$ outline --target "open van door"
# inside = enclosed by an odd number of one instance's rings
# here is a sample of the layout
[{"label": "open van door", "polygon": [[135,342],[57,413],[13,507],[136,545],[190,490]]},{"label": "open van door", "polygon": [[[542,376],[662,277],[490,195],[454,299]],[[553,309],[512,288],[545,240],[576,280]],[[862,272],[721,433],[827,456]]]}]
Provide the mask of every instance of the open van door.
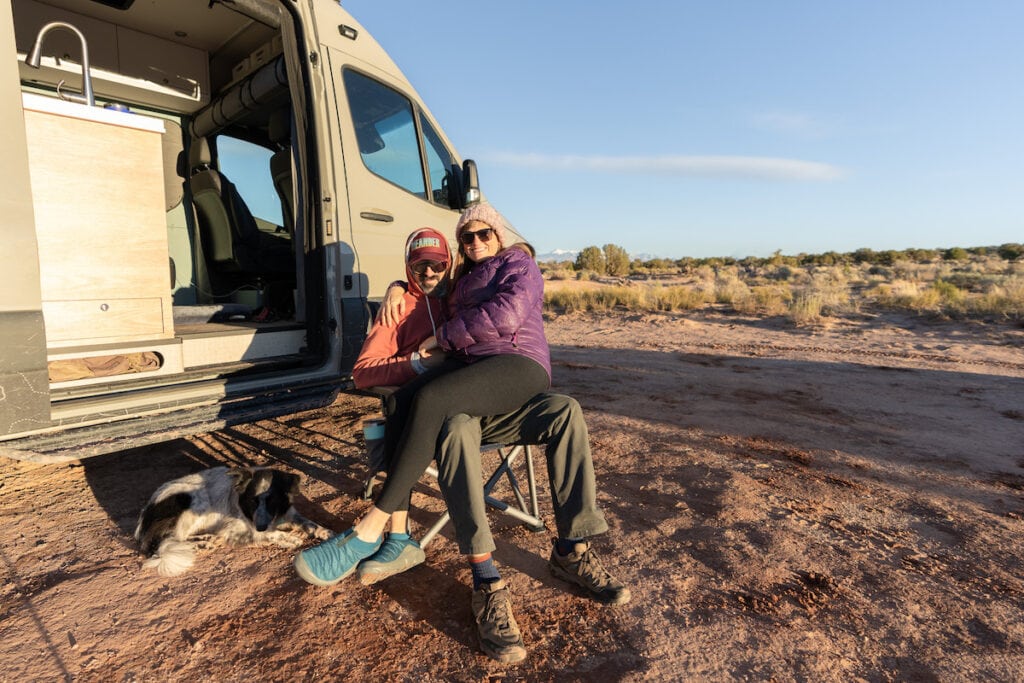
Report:
[{"label": "open van door", "polygon": [[[5,129],[4,163],[0,172],[0,215],[4,216],[0,230],[0,289],[6,293],[0,306],[0,401],[9,408],[0,412],[0,435],[43,427],[50,422],[50,408],[46,342],[42,310],[39,265],[30,182],[23,170],[28,167],[28,151],[24,123]],[[0,60],[0,121],[22,121],[21,96],[16,54],[6,52]],[[0,45],[14,45],[11,3],[0,3]]]},{"label": "open van door", "polygon": [[354,268],[352,288],[339,292],[343,299],[381,297],[390,281],[406,277],[399,245],[412,230],[429,225],[453,238],[462,200],[458,180],[460,162],[440,128],[433,121],[419,96],[380,46],[340,7],[335,14],[323,10],[317,18],[321,44],[326,47],[324,80],[333,92],[333,114],[330,118],[331,136],[340,140],[343,159],[336,159],[335,168],[344,169],[345,179],[335,185],[348,193],[338,205],[339,213],[346,205],[351,233],[337,236],[353,252]]}]

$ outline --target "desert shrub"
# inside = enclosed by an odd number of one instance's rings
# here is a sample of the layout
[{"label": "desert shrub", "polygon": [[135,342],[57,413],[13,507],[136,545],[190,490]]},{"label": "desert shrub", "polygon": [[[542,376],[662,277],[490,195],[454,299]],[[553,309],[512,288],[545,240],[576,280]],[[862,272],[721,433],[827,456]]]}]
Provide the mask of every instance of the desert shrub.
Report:
[{"label": "desert shrub", "polygon": [[728,304],[739,310],[746,305],[746,300],[751,298],[751,290],[738,276],[732,273],[725,273],[716,278],[714,288],[714,298],[717,303]]},{"label": "desert shrub", "polygon": [[606,269],[604,255],[602,250],[595,246],[588,246],[579,252],[575,264],[576,269],[580,271],[591,271],[602,275]]},{"label": "desert shrub", "polygon": [[544,273],[546,279],[553,280],[568,280],[575,279],[577,273],[573,270],[563,269],[557,269],[553,270],[549,270]]},{"label": "desert shrub", "polygon": [[931,284],[930,290],[934,292],[938,299],[939,312],[947,314],[960,313],[964,311],[964,307],[966,295],[962,290],[952,283],[942,280],[937,280]]},{"label": "desert shrub", "polygon": [[910,312],[920,314],[924,313],[950,315],[961,313],[966,309],[967,298],[965,292],[954,284],[943,280],[937,280],[926,287],[917,282],[898,281],[888,284],[880,285],[869,292],[877,304],[885,308]]},{"label": "desert shrub", "polygon": [[644,310],[644,301],[642,289],[635,287],[619,287],[607,287],[586,291],[576,291],[572,292],[558,291],[545,294],[544,305],[550,308],[562,309],[566,312],[583,311],[606,311],[618,308],[624,308],[628,310]]},{"label": "desert shrub", "polygon": [[700,265],[694,269],[693,274],[696,279],[706,281],[713,281],[715,278],[715,272],[713,268],[707,265]]},{"label": "desert shrub", "polygon": [[1008,278],[1001,284],[993,285],[984,293],[969,300],[967,307],[969,311],[977,315],[996,316],[1002,316],[1017,319],[1024,319],[1024,277],[1013,276]]},{"label": "desert shrub", "polygon": [[648,291],[648,304],[651,310],[662,311],[676,311],[697,309],[709,301],[705,292],[695,288],[680,286],[671,286],[669,287],[655,287]]},{"label": "desert shrub", "polygon": [[1018,259],[1024,252],[1024,245],[1013,243],[1007,243],[998,247],[997,252],[1000,257],[1006,260],[1011,261]]},{"label": "desert shrub", "polygon": [[691,310],[702,306],[710,300],[705,293],[693,287],[677,286],[612,286],[584,291],[575,291],[563,290],[545,293],[544,302],[545,307],[552,310],[560,310],[568,313],[578,311],[606,311],[620,309],[635,311],[650,311],[665,312]]},{"label": "desert shrub", "polygon": [[814,275],[810,283],[794,293],[788,307],[788,313],[790,320],[799,325],[813,323],[824,317],[843,313],[852,309],[849,284],[842,268],[833,268]]},{"label": "desert shrub", "polygon": [[624,277],[629,274],[630,266],[630,260],[628,254],[625,249],[620,246],[613,244],[605,244],[603,250],[605,271],[608,275]]},{"label": "desert shrub", "polygon": [[905,259],[920,263],[927,263],[935,260],[939,258],[940,252],[938,249],[918,249],[910,248],[912,249],[907,249],[902,252]]},{"label": "desert shrub", "polygon": [[800,292],[795,297],[789,308],[788,316],[791,321],[798,325],[802,325],[814,323],[818,321],[822,318],[822,300],[819,294],[811,292]]},{"label": "desert shrub", "polygon": [[758,313],[771,316],[783,315],[788,312],[792,303],[794,296],[792,288],[784,286],[761,286],[752,288],[752,299]]},{"label": "desert shrub", "polygon": [[953,261],[965,261],[969,258],[969,254],[965,249],[958,247],[954,247],[945,250],[943,253],[943,259]]},{"label": "desert shrub", "polygon": [[919,281],[931,281],[936,279],[939,269],[939,265],[930,263],[922,263],[904,260],[895,263],[892,267],[891,272],[895,278]]},{"label": "desert shrub", "polygon": [[788,265],[780,265],[770,270],[766,273],[766,277],[770,279],[785,281],[789,280],[794,274],[794,268]]}]

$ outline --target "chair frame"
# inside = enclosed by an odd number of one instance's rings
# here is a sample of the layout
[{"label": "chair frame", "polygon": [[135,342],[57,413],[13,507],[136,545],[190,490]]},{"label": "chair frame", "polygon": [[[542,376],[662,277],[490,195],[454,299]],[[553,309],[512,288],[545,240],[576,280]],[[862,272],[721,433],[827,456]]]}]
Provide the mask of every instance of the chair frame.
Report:
[{"label": "chair frame", "polygon": [[[483,443],[480,448],[481,454],[496,450],[500,458],[499,464],[492,474],[482,483],[486,504],[491,508],[499,511],[519,521],[530,531],[539,532],[546,530],[544,522],[540,520],[535,470],[532,458],[532,448],[528,445],[513,444]],[[418,542],[424,550],[450,521],[450,513],[446,510],[441,516],[424,534]],[[492,496],[492,492],[503,476],[508,483],[515,501],[508,502]],[[513,469],[514,464],[521,454],[524,458],[526,475],[525,480],[526,489],[524,494],[523,487]],[[364,482],[363,499],[368,500],[372,498],[373,490],[379,473],[371,473]],[[426,473],[436,481],[439,475],[437,468],[432,464],[426,468]]]},{"label": "chair frame", "polygon": [[[519,521],[529,530],[536,533],[546,530],[544,522],[540,520],[535,470],[532,458],[532,446],[525,444],[482,443],[480,447],[481,456],[489,451],[497,451],[501,459],[499,465],[483,484],[485,503],[490,507],[506,514]],[[450,520],[450,513],[446,510],[422,537],[419,542],[421,548],[425,549]],[[514,499],[512,504],[490,495],[503,476],[509,485]],[[382,386],[356,391],[380,399],[383,413],[384,401],[397,387]],[[512,468],[519,455],[523,455],[526,473],[526,496]],[[364,483],[363,500],[371,500],[378,472],[370,472]],[[440,473],[432,463],[425,472],[436,481]]]}]

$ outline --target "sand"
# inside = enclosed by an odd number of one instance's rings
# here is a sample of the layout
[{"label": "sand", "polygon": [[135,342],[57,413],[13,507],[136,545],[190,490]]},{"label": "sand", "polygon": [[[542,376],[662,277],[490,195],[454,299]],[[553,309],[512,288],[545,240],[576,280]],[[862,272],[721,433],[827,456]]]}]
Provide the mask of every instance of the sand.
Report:
[{"label": "sand", "polygon": [[[606,565],[632,588],[632,602],[611,608],[596,604],[548,574],[549,533],[532,533],[499,515],[492,516],[499,565],[510,586],[529,655],[521,665],[498,665],[477,652],[470,610],[469,574],[447,528],[428,550],[427,564],[373,587],[349,579],[331,588],[312,588],[294,575],[288,550],[263,547],[203,552],[191,574],[168,580],[144,570],[131,536],[140,507],[160,482],[213,464],[273,464],[305,475],[300,511],[333,529],[344,529],[364,510],[361,420],[377,411],[375,400],[343,394],[332,407],[60,466],[0,462],[0,570],[0,681],[368,680],[535,681],[755,680],[759,681],[1024,680],[1024,328],[1000,322],[952,323],[867,315],[811,328],[709,311],[667,315],[576,314],[548,320],[557,389],[579,398],[589,422],[602,504],[613,529],[594,543]],[[422,530],[444,507],[426,480],[414,496],[413,520]],[[543,476],[540,507],[550,529],[553,525]]]}]

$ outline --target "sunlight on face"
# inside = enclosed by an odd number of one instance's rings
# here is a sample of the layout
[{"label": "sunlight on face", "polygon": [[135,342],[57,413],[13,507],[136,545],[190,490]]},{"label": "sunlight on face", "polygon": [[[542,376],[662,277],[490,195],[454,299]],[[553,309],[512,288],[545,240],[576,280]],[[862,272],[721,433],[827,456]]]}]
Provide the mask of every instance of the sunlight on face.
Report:
[{"label": "sunlight on face", "polygon": [[[497,236],[492,228],[484,222],[478,221],[470,221],[460,236],[460,247],[467,258],[475,263],[494,256],[500,248]],[[467,235],[474,235],[472,242],[467,243],[466,239]],[[480,232],[489,237],[488,241],[482,241]]]}]

